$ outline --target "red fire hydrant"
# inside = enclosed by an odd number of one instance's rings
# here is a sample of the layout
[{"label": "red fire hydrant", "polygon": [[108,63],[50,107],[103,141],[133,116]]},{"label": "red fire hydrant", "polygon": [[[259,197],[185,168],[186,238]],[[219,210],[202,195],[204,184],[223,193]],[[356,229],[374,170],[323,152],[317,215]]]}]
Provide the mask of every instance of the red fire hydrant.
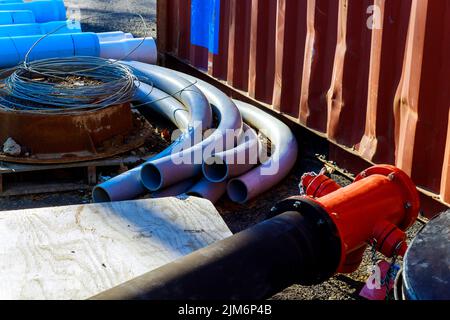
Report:
[{"label": "red fire hydrant", "polygon": [[[387,165],[379,165],[367,169],[357,176],[355,182],[343,188],[323,174],[316,175],[308,174],[302,177],[302,185],[308,197],[322,207],[328,214],[336,226],[341,243],[341,256],[338,273],[349,273],[355,271],[362,261],[363,255],[368,243],[374,243],[377,250],[387,257],[391,257],[395,254],[403,256],[407,248],[405,231],[416,221],[419,211],[419,197],[415,186],[410,178],[402,171],[395,167]],[[295,197],[289,200],[298,200],[302,197]]]}]

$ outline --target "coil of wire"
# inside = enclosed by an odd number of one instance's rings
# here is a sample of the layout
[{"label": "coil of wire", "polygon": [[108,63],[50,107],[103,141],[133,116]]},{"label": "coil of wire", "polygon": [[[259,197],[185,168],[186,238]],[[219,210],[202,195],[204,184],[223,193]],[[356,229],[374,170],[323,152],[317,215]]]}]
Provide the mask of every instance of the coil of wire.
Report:
[{"label": "coil of wire", "polygon": [[57,58],[45,59],[21,64],[13,70],[8,70],[9,75],[1,80],[0,95],[0,109],[7,111],[16,111],[40,113],[64,113],[103,109],[110,106],[128,102],[133,98],[138,82],[132,70],[125,65],[97,57],[79,57]]}]

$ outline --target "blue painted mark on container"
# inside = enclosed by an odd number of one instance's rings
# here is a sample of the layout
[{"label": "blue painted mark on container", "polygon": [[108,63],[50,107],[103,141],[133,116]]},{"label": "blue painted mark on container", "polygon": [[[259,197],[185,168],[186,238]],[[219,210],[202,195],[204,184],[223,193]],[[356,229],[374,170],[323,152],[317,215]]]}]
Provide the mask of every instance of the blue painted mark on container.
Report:
[{"label": "blue painted mark on container", "polygon": [[207,48],[211,53],[218,54],[219,52],[219,39],[220,17],[220,0],[191,0],[191,44]]}]

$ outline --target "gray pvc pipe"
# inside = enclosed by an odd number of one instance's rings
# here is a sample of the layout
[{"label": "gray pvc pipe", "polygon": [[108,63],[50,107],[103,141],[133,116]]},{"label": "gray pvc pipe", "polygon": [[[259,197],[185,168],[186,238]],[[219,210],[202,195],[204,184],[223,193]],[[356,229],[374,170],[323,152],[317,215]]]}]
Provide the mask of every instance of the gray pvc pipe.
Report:
[{"label": "gray pvc pipe", "polygon": [[249,104],[240,101],[234,100],[239,110],[248,123],[258,130],[263,131],[271,141],[275,148],[272,148],[272,155],[266,162],[243,175],[229,181],[227,188],[228,195],[233,202],[244,203],[253,198],[270,189],[283,180],[289,173],[296,163],[298,151],[298,147],[296,139],[289,127],[279,120],[265,112]]},{"label": "gray pvc pipe", "polygon": [[210,201],[214,204],[226,193],[227,187],[227,183],[226,181],[218,183],[209,182],[206,178],[202,178],[201,180],[186,192],[186,194],[192,196],[201,198],[206,199]]},{"label": "gray pvc pipe", "polygon": [[152,198],[174,197],[177,196],[181,195],[185,193],[191,188],[195,185],[196,181],[195,179],[188,179],[177,184],[169,187],[165,189],[155,192],[151,194]]},{"label": "gray pvc pipe", "polygon": [[260,141],[259,140],[256,132],[246,124],[244,124],[244,131],[236,148],[217,153],[204,161],[202,168],[203,174],[208,181],[219,183],[231,178],[236,177],[245,173],[254,167],[258,164],[258,158]]},{"label": "gray pvc pipe", "polygon": [[[146,190],[142,184],[140,178],[141,165],[94,187],[92,195],[94,202],[103,202],[129,200],[144,194]],[[184,107],[179,101],[173,98],[161,99],[167,96],[167,94],[151,86],[141,82],[135,94],[135,100],[144,107],[144,105],[172,121],[177,126],[182,129],[188,129],[191,118],[187,117]],[[165,149],[161,154],[165,155],[167,151],[170,155],[170,150]]]},{"label": "gray pvc pipe", "polygon": [[187,80],[169,69],[157,66],[134,61],[123,61],[121,63],[130,67],[133,69],[134,73],[139,79],[142,82],[152,85],[157,88],[172,96],[184,104],[191,114],[191,123],[195,131],[197,128],[194,126],[201,126],[197,129],[205,130],[211,127],[212,121],[212,111],[208,102],[208,101],[203,93],[194,83]]},{"label": "gray pvc pipe", "polygon": [[[151,88],[148,84],[140,83],[138,88],[136,91],[134,100],[139,101],[145,101],[137,104],[137,109],[143,109],[150,107],[152,111],[156,112],[164,117],[174,124],[176,127],[184,132],[188,132],[190,121],[190,113],[181,102],[164,92],[155,87]],[[147,97],[150,91],[151,91],[151,96]],[[152,101],[147,101],[151,98]]]},{"label": "gray pvc pipe", "polygon": [[234,148],[234,144],[230,146],[224,146],[223,143],[226,139],[227,134],[231,131],[237,136],[241,136],[243,122],[239,111],[233,101],[221,91],[213,86],[199,79],[174,71],[170,71],[160,67],[137,62],[133,62],[132,66],[137,70],[144,74],[150,74],[157,71],[176,75],[184,78],[190,82],[195,84],[205,95],[209,101],[214,111],[218,116],[220,121],[216,130],[208,137],[195,144],[185,144],[177,152],[173,149],[171,155],[166,157],[151,160],[144,164],[141,171],[141,180],[144,186],[151,191],[156,191],[181,181],[195,176],[200,173],[203,162],[203,154],[205,150],[214,151]]}]

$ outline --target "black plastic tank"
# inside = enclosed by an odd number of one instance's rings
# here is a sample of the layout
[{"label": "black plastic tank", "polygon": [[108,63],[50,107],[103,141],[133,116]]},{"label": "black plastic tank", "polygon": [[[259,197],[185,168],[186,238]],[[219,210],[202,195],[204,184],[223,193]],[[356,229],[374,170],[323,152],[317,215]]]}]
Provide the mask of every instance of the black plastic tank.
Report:
[{"label": "black plastic tank", "polygon": [[403,275],[401,291],[404,299],[409,300],[450,300],[450,210],[441,214],[429,222],[416,237],[412,242],[404,258]]}]

